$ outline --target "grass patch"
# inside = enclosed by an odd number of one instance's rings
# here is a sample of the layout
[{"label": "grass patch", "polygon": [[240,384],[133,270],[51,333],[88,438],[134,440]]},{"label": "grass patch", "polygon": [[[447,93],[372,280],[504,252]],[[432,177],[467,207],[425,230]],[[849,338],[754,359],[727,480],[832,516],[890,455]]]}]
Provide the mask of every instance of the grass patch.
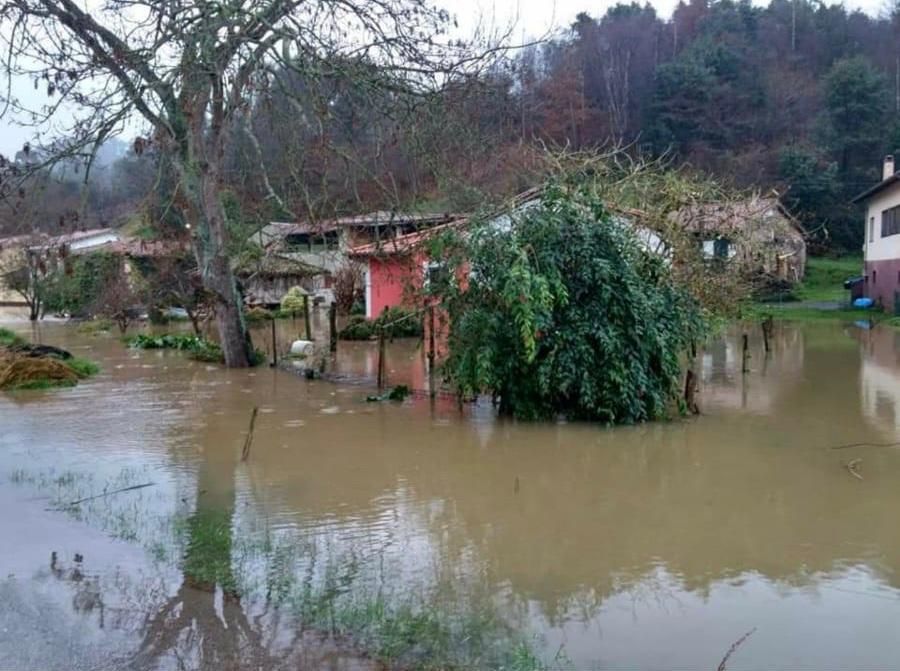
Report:
[{"label": "grass patch", "polygon": [[87,378],[95,375],[100,372],[100,366],[94,362],[83,358],[75,357],[64,362],[67,365],[81,378]]},{"label": "grass patch", "polygon": [[847,301],[849,297],[848,291],[843,288],[843,284],[847,279],[861,274],[863,266],[863,259],[857,255],[848,257],[834,258],[813,257],[808,260],[806,274],[803,280],[792,293],[801,301]]},{"label": "grass patch", "polygon": [[27,342],[22,338],[10,330],[5,328],[0,328],[0,347],[14,347],[23,345]]},{"label": "grass patch", "polygon": [[796,306],[786,305],[753,305],[743,316],[748,319],[760,321],[770,316],[779,321],[848,323],[863,320],[878,323],[889,323],[892,319],[884,313],[873,309],[860,309],[848,308],[835,310],[831,309],[817,309],[800,305]]}]

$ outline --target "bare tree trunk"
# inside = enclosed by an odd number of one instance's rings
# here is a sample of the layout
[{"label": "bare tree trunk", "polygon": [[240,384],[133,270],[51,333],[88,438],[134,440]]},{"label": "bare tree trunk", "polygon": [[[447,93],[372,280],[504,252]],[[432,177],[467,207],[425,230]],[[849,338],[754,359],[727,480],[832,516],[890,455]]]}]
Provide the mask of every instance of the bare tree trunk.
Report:
[{"label": "bare tree trunk", "polygon": [[219,191],[220,184],[213,171],[205,169],[201,179],[202,216],[205,223],[205,239],[201,239],[195,247],[204,286],[212,297],[216,322],[226,366],[239,368],[251,366],[252,346],[242,313],[242,302],[230,264],[226,248],[226,218]]}]

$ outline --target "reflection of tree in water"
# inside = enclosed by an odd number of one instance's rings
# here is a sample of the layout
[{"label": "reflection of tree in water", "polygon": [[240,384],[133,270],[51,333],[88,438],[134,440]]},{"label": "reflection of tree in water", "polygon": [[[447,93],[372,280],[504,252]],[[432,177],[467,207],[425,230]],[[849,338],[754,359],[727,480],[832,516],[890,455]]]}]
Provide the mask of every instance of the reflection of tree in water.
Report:
[{"label": "reflection of tree in water", "polygon": [[173,656],[181,668],[241,668],[245,665],[273,666],[276,661],[267,651],[271,642],[266,639],[267,626],[263,622],[265,611],[251,621],[242,603],[232,566],[232,520],[234,508],[234,473],[236,458],[231,449],[221,449],[203,459],[197,477],[194,513],[185,521],[185,550],[182,562],[182,581],[176,592],[146,615],[141,644],[130,664],[131,668],[154,668],[166,657]]},{"label": "reflection of tree in water", "polygon": [[368,664],[331,640],[302,629],[295,620],[278,608],[268,596],[260,606],[251,608],[242,595],[234,568],[234,514],[236,453],[229,449],[210,449],[202,460],[196,486],[196,507],[184,524],[185,548],[181,566],[183,579],[176,592],[147,614],[141,627],[141,642],[138,650],[129,661],[128,668],[147,669],[175,664],[177,668],[223,670],[253,668],[367,668]]}]

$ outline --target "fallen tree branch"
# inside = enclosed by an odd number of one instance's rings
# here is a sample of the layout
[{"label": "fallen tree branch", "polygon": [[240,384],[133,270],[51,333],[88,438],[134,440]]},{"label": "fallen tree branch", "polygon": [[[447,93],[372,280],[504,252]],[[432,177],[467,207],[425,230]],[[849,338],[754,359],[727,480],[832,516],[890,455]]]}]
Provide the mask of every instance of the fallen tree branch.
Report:
[{"label": "fallen tree branch", "polygon": [[733,643],[717,667],[717,671],[726,671],[726,665],[728,660],[735,651],[756,631],[756,626]]},{"label": "fallen tree branch", "polygon": [[66,508],[73,507],[85,502],[125,492],[145,488],[153,485],[156,483],[150,482],[141,484],[135,485],[110,491],[106,491],[100,494],[95,495],[76,500],[58,507],[57,510],[61,510]]},{"label": "fallen tree branch", "polygon": [[252,442],[255,423],[258,412],[258,406],[254,406],[251,415],[248,432],[242,450],[242,461],[246,461],[249,455]]}]

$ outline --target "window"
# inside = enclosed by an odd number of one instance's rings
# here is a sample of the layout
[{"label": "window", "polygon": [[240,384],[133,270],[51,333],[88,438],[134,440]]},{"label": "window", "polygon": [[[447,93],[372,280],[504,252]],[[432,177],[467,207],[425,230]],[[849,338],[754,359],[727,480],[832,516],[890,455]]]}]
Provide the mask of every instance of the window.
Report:
[{"label": "window", "polygon": [[704,256],[708,259],[714,259],[725,260],[733,256],[733,250],[730,241],[723,238],[708,240],[702,240],[702,248]]},{"label": "window", "polygon": [[424,288],[429,291],[445,286],[452,281],[452,277],[447,266],[443,263],[436,261],[426,261],[424,264]]},{"label": "window", "polygon": [[874,242],[874,221],[875,221],[874,217],[870,217],[869,222],[869,241],[870,243]]},{"label": "window", "polygon": [[873,285],[876,284],[877,276],[877,272],[878,271],[874,270],[872,272],[872,283]]},{"label": "window", "polygon": [[881,232],[881,236],[882,238],[898,234],[900,234],[900,206],[899,206],[898,206],[882,211]]}]

